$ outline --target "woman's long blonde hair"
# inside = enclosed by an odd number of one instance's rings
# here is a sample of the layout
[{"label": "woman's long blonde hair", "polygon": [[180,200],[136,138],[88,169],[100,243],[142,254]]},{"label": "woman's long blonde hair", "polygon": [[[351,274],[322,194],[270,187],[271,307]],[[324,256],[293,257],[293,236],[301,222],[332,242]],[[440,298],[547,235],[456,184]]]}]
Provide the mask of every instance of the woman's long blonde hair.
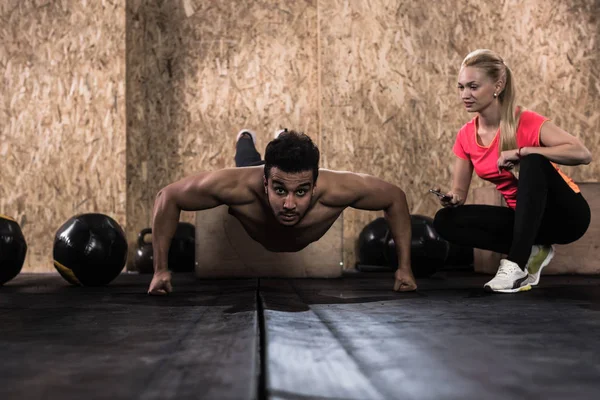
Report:
[{"label": "woman's long blonde hair", "polygon": [[501,108],[499,152],[517,148],[516,132],[519,120],[519,113],[515,113],[515,100],[516,96],[514,82],[511,69],[507,66],[499,55],[490,50],[484,49],[478,49],[468,54],[462,62],[462,67],[475,67],[483,70],[495,83],[501,80],[505,83],[498,96]]}]

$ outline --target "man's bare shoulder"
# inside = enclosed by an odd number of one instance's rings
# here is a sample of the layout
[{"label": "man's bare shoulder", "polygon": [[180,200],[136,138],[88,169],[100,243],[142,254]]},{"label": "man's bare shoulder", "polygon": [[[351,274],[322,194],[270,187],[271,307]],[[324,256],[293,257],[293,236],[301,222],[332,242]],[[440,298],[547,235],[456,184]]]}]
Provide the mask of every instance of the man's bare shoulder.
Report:
[{"label": "man's bare shoulder", "polygon": [[348,206],[354,201],[355,195],[355,190],[358,186],[364,175],[359,173],[348,171],[320,169],[316,187],[320,198],[321,203],[329,206],[344,207]]},{"label": "man's bare shoulder", "polygon": [[205,177],[203,184],[211,186],[222,195],[227,204],[234,204],[245,203],[255,198],[257,193],[261,193],[263,185],[263,168],[259,166],[251,167],[227,168],[210,172]]},{"label": "man's bare shoulder", "polygon": [[[262,178],[264,174],[264,168],[261,166],[252,166],[250,167],[236,167],[226,168],[216,171],[224,176],[227,176],[236,180],[246,180],[251,179],[253,183],[255,181],[262,185]],[[251,183],[250,181],[246,183]]]},{"label": "man's bare shoulder", "polygon": [[317,188],[319,185],[323,186],[323,189],[332,188],[339,186],[346,186],[351,185],[358,180],[362,179],[366,175],[350,171],[338,170],[325,169],[321,168],[319,171],[319,175],[317,184]]}]

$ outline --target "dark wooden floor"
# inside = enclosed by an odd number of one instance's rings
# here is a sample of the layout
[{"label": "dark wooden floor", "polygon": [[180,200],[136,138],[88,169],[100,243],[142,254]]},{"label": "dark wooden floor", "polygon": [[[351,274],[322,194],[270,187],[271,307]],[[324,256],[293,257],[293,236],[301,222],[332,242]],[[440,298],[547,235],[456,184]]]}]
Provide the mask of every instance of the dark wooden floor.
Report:
[{"label": "dark wooden floor", "polygon": [[585,277],[543,277],[541,285],[528,292],[511,295],[486,294],[481,288],[487,277],[447,271],[433,279],[421,280],[418,293],[392,293],[391,274],[358,274],[335,280],[296,280],[282,279],[198,281],[191,275],[175,275],[175,292],[166,298],[145,295],[150,276],[122,275],[107,288],[72,288],[57,275],[22,275],[0,288],[0,399],[321,399],[587,399],[600,398],[600,278]]}]

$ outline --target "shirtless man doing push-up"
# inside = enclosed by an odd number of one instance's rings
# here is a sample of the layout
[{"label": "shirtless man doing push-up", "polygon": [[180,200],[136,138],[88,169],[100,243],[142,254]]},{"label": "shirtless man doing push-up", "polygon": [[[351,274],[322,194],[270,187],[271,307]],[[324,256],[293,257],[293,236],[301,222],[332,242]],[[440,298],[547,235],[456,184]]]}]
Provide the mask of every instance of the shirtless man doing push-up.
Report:
[{"label": "shirtless man doing push-up", "polygon": [[[251,132],[243,131],[238,134],[236,163],[255,166],[232,168],[200,173],[171,184],[159,191],[155,201],[153,223],[154,274],[148,293],[160,295],[172,292],[171,276],[167,265],[169,246],[176,229],[181,210],[190,211],[204,210],[227,204],[230,213],[238,219],[250,237],[272,252],[295,252],[320,239],[347,207],[384,212],[397,248],[399,264],[395,274],[394,291],[414,291],[417,286],[411,270],[410,257],[411,224],[405,193],[399,187],[369,175],[348,172],[318,169],[320,154],[317,147],[307,135],[291,131],[284,131],[267,145],[263,167],[255,148]],[[258,160],[240,160],[245,149],[245,155],[256,155]]]}]

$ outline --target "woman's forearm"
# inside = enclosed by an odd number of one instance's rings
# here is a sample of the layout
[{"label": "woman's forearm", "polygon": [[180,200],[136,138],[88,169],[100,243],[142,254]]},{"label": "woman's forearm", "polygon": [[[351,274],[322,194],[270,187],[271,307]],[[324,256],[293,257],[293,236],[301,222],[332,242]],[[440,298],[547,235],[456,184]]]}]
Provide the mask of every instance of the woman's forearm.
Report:
[{"label": "woman's forearm", "polygon": [[563,165],[572,165],[589,164],[592,158],[590,152],[583,146],[569,143],[550,147],[523,147],[520,152],[521,157],[531,154],[538,154],[542,155],[552,162]]}]

